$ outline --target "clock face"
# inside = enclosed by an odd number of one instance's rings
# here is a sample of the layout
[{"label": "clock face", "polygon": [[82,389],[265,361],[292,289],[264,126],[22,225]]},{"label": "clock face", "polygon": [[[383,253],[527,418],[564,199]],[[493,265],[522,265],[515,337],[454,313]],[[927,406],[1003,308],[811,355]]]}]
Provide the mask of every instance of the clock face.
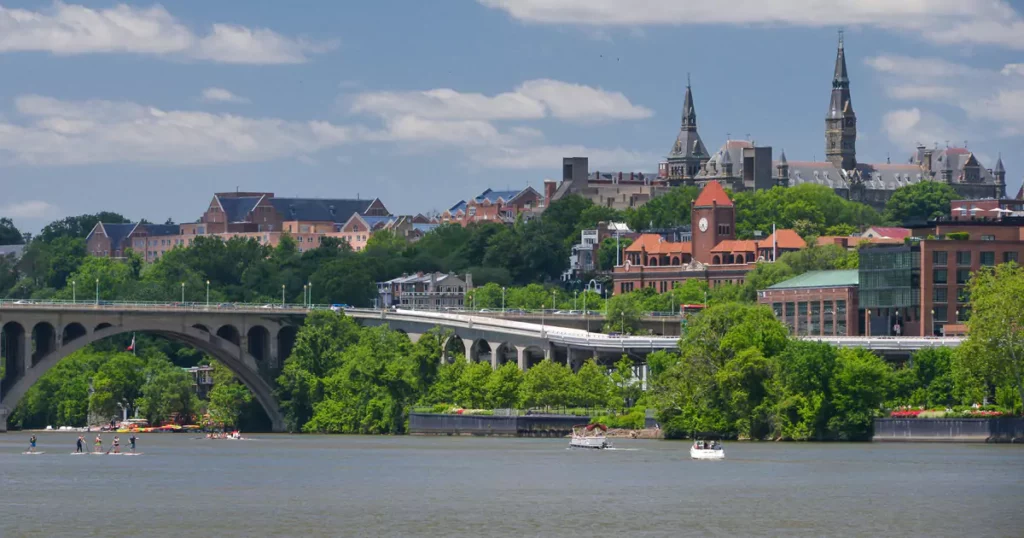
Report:
[{"label": "clock face", "polygon": [[707,219],[702,217],[699,221],[698,225],[701,232],[706,232],[708,228],[708,223]]}]

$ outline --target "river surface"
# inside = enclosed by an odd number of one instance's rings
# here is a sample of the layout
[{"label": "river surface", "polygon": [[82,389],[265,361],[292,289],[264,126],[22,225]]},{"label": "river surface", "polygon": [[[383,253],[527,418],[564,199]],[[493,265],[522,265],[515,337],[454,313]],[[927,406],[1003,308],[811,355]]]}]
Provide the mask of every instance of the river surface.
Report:
[{"label": "river surface", "polygon": [[38,433],[40,455],[25,456],[28,432],[0,433],[0,536],[149,537],[180,536],[515,536],[881,536],[1024,537],[1024,447],[1007,445],[726,443],[726,462],[691,461],[684,442],[617,440],[612,451],[567,450],[565,439],[534,439],[256,435],[245,441],[198,439],[188,434],[145,434],[139,436],[139,457],[71,456],[77,434]]}]

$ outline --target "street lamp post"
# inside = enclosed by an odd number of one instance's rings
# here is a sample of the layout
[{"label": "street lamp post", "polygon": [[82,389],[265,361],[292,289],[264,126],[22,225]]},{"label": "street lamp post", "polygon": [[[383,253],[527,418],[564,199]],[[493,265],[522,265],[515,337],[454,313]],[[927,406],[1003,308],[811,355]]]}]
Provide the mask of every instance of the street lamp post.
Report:
[{"label": "street lamp post", "polygon": [[285,284],[282,284],[281,289],[281,304],[283,308],[285,304],[285,288],[286,288]]},{"label": "street lamp post", "polygon": [[73,289],[73,303],[77,303],[76,294],[76,283],[73,279],[72,283]]},{"label": "street lamp post", "polygon": [[624,333],[624,312],[622,312],[620,313],[621,325],[620,330],[623,335]]},{"label": "street lamp post", "polygon": [[506,288],[502,286],[502,313],[504,316],[505,312],[505,298]]},{"label": "street lamp post", "polygon": [[930,309],[930,322],[933,328],[933,336],[936,336],[937,331],[935,329],[935,324],[936,326],[935,319],[934,320],[935,313],[934,309]]},{"label": "street lamp post", "polygon": [[556,300],[557,290],[553,290],[552,293],[552,308],[553,310],[557,310],[557,302]]},{"label": "street lamp post", "polygon": [[99,301],[99,279],[97,278],[96,277],[95,282],[96,297],[95,302],[98,307]]},{"label": "street lamp post", "polygon": [[308,306],[307,293],[307,285],[303,285],[303,306],[306,307]]},{"label": "street lamp post", "polygon": [[866,336],[869,337],[871,336],[871,310],[867,308],[866,313]]},{"label": "street lamp post", "polygon": [[307,303],[309,308],[312,308],[313,305],[312,300],[312,286],[311,282],[307,282],[308,288],[308,303]]},{"label": "street lamp post", "polygon": [[586,322],[587,331],[589,334],[589,317],[587,309],[587,292],[585,291],[583,295],[583,314],[585,318]]},{"label": "street lamp post", "polygon": [[577,304],[578,290],[574,290],[574,305],[573,309],[576,310],[577,310]]},{"label": "street lamp post", "polygon": [[185,284],[183,281],[181,284],[181,300],[182,306],[184,306],[185,300]]},{"label": "street lamp post", "polygon": [[210,282],[208,279],[206,282],[206,305],[207,309],[209,307],[210,299]]}]

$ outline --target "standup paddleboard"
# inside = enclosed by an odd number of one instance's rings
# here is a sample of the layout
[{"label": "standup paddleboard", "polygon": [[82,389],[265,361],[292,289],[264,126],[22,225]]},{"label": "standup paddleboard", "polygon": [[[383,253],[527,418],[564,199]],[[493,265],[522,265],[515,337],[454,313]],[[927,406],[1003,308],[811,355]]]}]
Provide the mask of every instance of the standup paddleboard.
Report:
[{"label": "standup paddleboard", "polygon": [[69,454],[72,455],[85,455],[89,453],[85,452],[73,452]]},{"label": "standup paddleboard", "polygon": [[39,451],[34,452],[26,451],[27,452],[23,452],[23,454],[28,455],[38,455],[45,454],[45,452]]},{"label": "standup paddleboard", "polygon": [[128,452],[130,453],[123,453],[123,455],[134,456],[142,455],[144,453],[138,452],[133,452],[135,453]]}]

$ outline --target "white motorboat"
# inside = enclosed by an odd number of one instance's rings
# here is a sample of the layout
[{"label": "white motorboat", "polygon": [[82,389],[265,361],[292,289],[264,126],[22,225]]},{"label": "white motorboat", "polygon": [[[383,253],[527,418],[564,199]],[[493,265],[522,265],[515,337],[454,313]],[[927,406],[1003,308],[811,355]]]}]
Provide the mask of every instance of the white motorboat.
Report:
[{"label": "white motorboat", "polygon": [[705,460],[720,460],[725,459],[725,454],[724,449],[718,441],[702,440],[696,440],[690,448],[690,454],[692,459]]},{"label": "white motorboat", "polygon": [[574,426],[571,440],[570,441],[570,448],[606,449],[611,446],[606,437],[607,428],[604,424],[593,424]]}]

